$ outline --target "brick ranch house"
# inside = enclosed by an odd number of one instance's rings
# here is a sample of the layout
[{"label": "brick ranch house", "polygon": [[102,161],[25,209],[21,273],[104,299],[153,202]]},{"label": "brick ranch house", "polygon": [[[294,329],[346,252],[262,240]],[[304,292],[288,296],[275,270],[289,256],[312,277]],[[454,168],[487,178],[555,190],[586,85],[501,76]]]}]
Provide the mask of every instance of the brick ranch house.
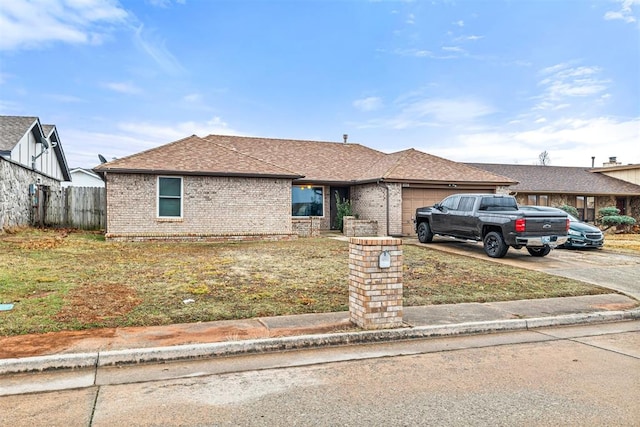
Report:
[{"label": "brick ranch house", "polygon": [[121,240],[170,239],[218,239],[289,238],[297,235],[311,221],[320,229],[328,230],[334,226],[336,215],[336,194],[351,201],[354,212],[360,219],[377,222],[377,235],[413,235],[413,218],[416,207],[432,204],[451,194],[459,192],[508,192],[507,187],[517,183],[511,179],[467,165],[451,161],[413,149],[387,154],[359,144],[214,135],[202,138],[194,135],[165,145],[99,165],[94,170],[103,176],[106,182],[107,204],[106,238]]},{"label": "brick ranch house", "polygon": [[640,165],[620,166],[616,164],[600,168],[568,167],[528,165],[469,163],[467,165],[509,177],[519,183],[508,188],[510,192],[515,195],[518,203],[524,205],[557,206],[568,205],[577,208],[580,219],[594,223],[599,209],[615,205],[622,214],[632,216],[640,223]]}]

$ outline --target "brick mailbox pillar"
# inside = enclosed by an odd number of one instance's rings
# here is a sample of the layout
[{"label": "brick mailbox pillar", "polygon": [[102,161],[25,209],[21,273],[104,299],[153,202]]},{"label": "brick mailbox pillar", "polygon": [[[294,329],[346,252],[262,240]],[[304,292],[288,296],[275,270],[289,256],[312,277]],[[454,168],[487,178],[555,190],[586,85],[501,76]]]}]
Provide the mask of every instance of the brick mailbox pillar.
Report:
[{"label": "brick mailbox pillar", "polygon": [[403,308],[402,302],[403,292],[402,276],[403,266],[402,239],[387,237],[351,237],[349,247],[349,301],[350,321],[365,329],[381,329],[398,327],[402,326]]}]

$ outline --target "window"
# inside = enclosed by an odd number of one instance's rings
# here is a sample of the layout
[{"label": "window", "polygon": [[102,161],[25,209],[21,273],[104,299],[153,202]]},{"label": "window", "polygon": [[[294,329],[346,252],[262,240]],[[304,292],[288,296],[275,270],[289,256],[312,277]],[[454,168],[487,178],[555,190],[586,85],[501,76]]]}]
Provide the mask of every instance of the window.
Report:
[{"label": "window", "polygon": [[491,197],[483,197],[479,206],[479,210],[484,211],[513,211],[517,210],[517,205],[515,199],[512,197],[505,197],[493,196]]},{"label": "window", "polygon": [[310,185],[305,185],[301,186],[294,186],[292,189],[292,216],[324,216],[323,201],[323,187],[313,187]]},{"label": "window", "polygon": [[459,211],[469,212],[473,210],[473,206],[475,201],[475,198],[471,197],[462,197],[458,208]]},{"label": "window", "polygon": [[178,177],[158,177],[158,217],[173,217],[178,218],[182,217],[182,178]]},{"label": "window", "polygon": [[586,212],[585,221],[594,222],[595,220],[595,197],[593,196],[587,196],[586,199]]},{"label": "window", "polygon": [[460,196],[456,195],[447,198],[442,202],[441,206],[450,210],[457,210],[458,208],[459,203],[460,199]]},{"label": "window", "polygon": [[548,195],[528,195],[527,198],[527,203],[528,205],[541,206],[549,206],[549,199]]}]

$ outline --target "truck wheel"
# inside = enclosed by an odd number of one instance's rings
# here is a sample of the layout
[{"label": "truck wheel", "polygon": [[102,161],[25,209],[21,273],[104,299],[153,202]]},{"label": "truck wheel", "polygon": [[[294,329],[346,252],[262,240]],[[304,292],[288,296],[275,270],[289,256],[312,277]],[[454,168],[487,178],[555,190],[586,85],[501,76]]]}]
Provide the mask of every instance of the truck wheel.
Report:
[{"label": "truck wheel", "polygon": [[497,258],[501,258],[505,256],[509,248],[504,241],[501,234],[497,232],[493,231],[487,234],[484,239],[484,249],[486,253],[489,257]]},{"label": "truck wheel", "polygon": [[417,232],[418,234],[418,238],[421,243],[431,243],[433,239],[433,234],[427,221],[419,223]]},{"label": "truck wheel", "polygon": [[547,255],[551,252],[551,248],[547,245],[548,246],[540,247],[527,247],[527,251],[529,252],[531,256],[538,257],[543,257]]}]

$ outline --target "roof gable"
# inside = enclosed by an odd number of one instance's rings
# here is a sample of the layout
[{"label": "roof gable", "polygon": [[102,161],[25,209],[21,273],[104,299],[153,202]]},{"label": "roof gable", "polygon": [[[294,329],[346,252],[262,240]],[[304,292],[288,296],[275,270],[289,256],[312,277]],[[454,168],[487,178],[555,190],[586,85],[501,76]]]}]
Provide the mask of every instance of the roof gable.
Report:
[{"label": "roof gable", "polygon": [[208,140],[192,135],[192,136],[129,156],[111,161],[97,166],[94,170],[100,172],[133,173],[180,174],[227,176],[269,176],[289,178],[300,178],[299,174]]},{"label": "roof gable", "polygon": [[0,151],[11,151],[25,135],[35,127],[37,127],[39,135],[45,136],[41,128],[37,117],[15,116],[0,116]]},{"label": "roof gable", "polygon": [[514,191],[548,193],[567,193],[589,195],[640,195],[640,186],[611,177],[598,173],[593,173],[590,169],[581,167],[567,167],[532,165],[487,164],[481,163],[468,163],[468,165],[513,178],[520,182],[510,188]]},{"label": "roof gable", "polygon": [[[49,142],[49,149],[52,149],[55,156],[61,172],[63,181],[70,181],[71,177],[70,172],[55,125],[42,125],[38,117],[24,116],[0,116],[0,153],[10,153],[30,131],[37,142],[44,138]],[[29,167],[31,166],[23,159],[22,164]]]},{"label": "roof gable", "polygon": [[436,156],[413,149],[410,149],[389,155],[389,159],[393,161],[392,165],[383,173],[384,180],[401,181],[422,181],[426,182],[447,181],[452,183],[473,182],[486,184],[511,185],[517,182],[513,180],[500,175]]}]

